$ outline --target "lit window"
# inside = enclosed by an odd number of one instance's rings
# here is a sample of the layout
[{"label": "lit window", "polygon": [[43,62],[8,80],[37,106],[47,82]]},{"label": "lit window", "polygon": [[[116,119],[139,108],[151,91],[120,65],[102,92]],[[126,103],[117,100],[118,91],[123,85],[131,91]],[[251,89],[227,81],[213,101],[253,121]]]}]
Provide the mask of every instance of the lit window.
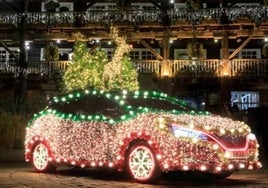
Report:
[{"label": "lit window", "polygon": [[[10,53],[9,55],[9,62],[17,62],[16,58],[12,55]],[[17,50],[11,50],[11,51],[17,58],[19,55],[19,51]]]},{"label": "lit window", "polygon": [[[261,50],[259,49],[243,49],[238,53],[236,54],[234,58],[252,59],[262,58],[261,57]],[[234,49],[229,49],[229,53],[232,54],[234,51]],[[221,49],[221,53],[222,55],[222,51]]]},{"label": "lit window", "polygon": [[231,94],[231,107],[235,106],[236,104],[240,111],[241,110],[247,110],[249,108],[254,108],[259,106],[259,94],[258,92],[248,91],[232,91]]},{"label": "lit window", "polygon": [[7,61],[6,56],[7,58],[6,51],[7,50],[0,50],[0,62],[6,62]]}]

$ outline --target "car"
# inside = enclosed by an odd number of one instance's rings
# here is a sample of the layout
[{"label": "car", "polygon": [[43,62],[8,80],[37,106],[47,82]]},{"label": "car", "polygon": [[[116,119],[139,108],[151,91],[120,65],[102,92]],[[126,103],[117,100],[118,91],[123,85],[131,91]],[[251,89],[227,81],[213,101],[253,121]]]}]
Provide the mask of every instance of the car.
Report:
[{"label": "car", "polygon": [[188,107],[186,102],[173,97],[167,94],[155,91],[106,91],[90,89],[76,91],[54,97],[45,109],[34,115],[26,129],[25,148],[25,160],[31,163],[35,171],[46,173],[55,171],[57,167],[64,164],[84,168],[111,168],[124,171],[135,181],[141,183],[152,183],[158,180],[163,173],[175,171],[189,171],[205,173],[222,178],[230,176],[234,171],[246,169],[259,169],[262,165],[258,158],[259,152],[258,141],[248,125],[242,122],[212,114],[206,111],[196,111]]}]

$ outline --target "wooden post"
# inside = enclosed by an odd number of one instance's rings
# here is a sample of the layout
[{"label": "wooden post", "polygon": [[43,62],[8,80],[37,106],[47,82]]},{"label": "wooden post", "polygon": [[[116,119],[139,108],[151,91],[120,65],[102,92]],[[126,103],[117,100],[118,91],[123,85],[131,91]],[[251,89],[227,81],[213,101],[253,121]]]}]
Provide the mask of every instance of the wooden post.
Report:
[{"label": "wooden post", "polygon": [[171,66],[169,61],[170,49],[170,43],[169,28],[167,27],[166,26],[164,31],[162,45],[163,55],[163,60],[161,68],[161,89],[165,92],[171,95],[172,93],[172,84],[171,77],[172,75],[171,70]]},{"label": "wooden post", "polygon": [[163,35],[163,39],[162,43],[163,47],[162,46],[163,54],[163,60],[161,70],[161,75],[162,79],[164,77],[171,77],[172,75],[171,70],[171,66],[168,60],[169,60],[170,50],[170,42],[169,29],[170,28],[166,27],[164,32]]},{"label": "wooden post", "polygon": [[23,13],[27,11],[28,1],[23,1],[21,5],[21,11],[20,9],[21,14],[18,26],[17,26],[19,38],[19,47],[20,51],[17,66],[19,67],[20,71],[18,77],[15,81],[14,95],[15,109],[15,113],[19,113],[24,112],[22,108],[25,103],[27,99],[27,87],[26,72],[27,68],[26,55],[25,39],[26,19],[26,14]]},{"label": "wooden post", "polygon": [[229,106],[231,97],[230,78],[231,72],[231,68],[229,60],[228,61],[229,55],[229,49],[228,36],[227,31],[223,31],[223,37],[221,41],[222,47],[222,61],[221,74],[220,91],[221,101],[222,105],[226,105]]}]

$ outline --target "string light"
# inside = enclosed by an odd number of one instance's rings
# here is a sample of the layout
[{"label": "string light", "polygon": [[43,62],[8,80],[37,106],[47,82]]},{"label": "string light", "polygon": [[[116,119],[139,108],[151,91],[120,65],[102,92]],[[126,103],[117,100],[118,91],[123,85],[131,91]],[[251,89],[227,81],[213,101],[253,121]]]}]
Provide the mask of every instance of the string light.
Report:
[{"label": "string light", "polygon": [[[267,6],[255,6],[253,7],[237,7],[225,9],[221,8],[209,8],[193,11],[189,11],[184,8],[178,8],[167,10],[168,13],[173,21],[186,19],[191,22],[195,24],[205,19],[211,19],[220,20],[223,14],[226,15],[226,18],[231,21],[234,21],[239,18],[244,17],[248,18],[252,20],[257,23],[267,18]],[[10,14],[12,13],[5,13],[1,14],[0,19],[0,23],[9,24],[18,24],[21,18],[25,18],[28,24],[32,23],[36,24],[38,23],[47,24],[51,24],[55,23],[59,24],[68,22],[70,24],[75,22],[74,12],[54,13],[50,13],[51,17],[47,17],[45,13],[39,13],[41,12],[33,13],[23,13],[17,14],[19,13]],[[109,21],[115,22],[118,20],[109,20],[114,17],[112,12],[108,10],[104,12],[106,10],[95,11],[94,12],[90,11],[79,13],[79,15],[83,14],[85,19],[86,23],[98,23],[101,21],[105,22]],[[156,21],[156,19],[153,15],[157,14],[161,14],[161,10],[149,11],[144,10],[142,11],[132,11],[134,12],[129,11],[128,14],[133,15],[128,17],[128,22],[133,22],[137,25],[141,24],[134,22],[139,22],[141,17],[145,21]],[[139,19],[132,19],[134,15]],[[173,4],[173,0],[170,0],[170,4]]]},{"label": "string light", "polygon": [[[137,139],[146,140],[152,148],[159,165],[164,171],[177,170],[193,170],[198,169],[202,171],[208,171],[212,170],[221,171],[246,168],[251,169],[262,167],[258,160],[258,144],[256,139],[251,132],[249,127],[244,123],[212,115],[206,112],[197,112],[193,111],[189,114],[178,111],[174,111],[167,113],[146,108],[131,109],[130,113],[116,119],[109,119],[102,115],[87,115],[65,114],[57,110],[48,108],[33,117],[27,128],[25,141],[26,161],[31,161],[31,152],[36,142],[40,141],[46,143],[51,154],[50,159],[52,162],[59,163],[64,162],[83,167],[91,167],[104,166],[112,168],[122,169],[124,162],[124,157],[129,145],[132,141]],[[147,91],[146,92],[138,91],[131,93],[125,93],[121,95],[102,91],[92,90],[85,90],[84,92],[74,93],[64,96],[54,98],[53,103],[68,103],[87,95],[101,95],[120,104],[120,100],[124,100],[123,96],[130,95],[137,98],[151,98],[172,101],[183,105],[183,102],[162,93]],[[246,145],[232,146],[224,141],[231,137],[246,138]],[[177,138],[174,134],[171,128],[175,126],[180,127],[180,131],[190,131],[182,133],[184,136]],[[127,111],[130,109],[127,103],[119,105]]]}]

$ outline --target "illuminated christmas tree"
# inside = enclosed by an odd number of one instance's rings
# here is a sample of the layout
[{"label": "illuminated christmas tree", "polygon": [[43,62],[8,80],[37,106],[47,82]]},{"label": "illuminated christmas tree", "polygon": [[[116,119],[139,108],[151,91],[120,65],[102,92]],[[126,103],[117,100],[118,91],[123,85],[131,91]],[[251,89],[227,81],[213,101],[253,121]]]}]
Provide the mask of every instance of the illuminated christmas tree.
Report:
[{"label": "illuminated christmas tree", "polygon": [[66,91],[70,91],[91,88],[105,90],[119,90],[126,89],[131,91],[136,90],[139,88],[138,80],[137,79],[138,75],[128,55],[131,49],[130,45],[127,44],[125,38],[119,36],[117,28],[112,27],[110,32],[111,38],[116,42],[116,46],[113,58],[109,63],[107,56],[104,50],[98,49],[92,54],[90,54],[86,45],[86,44],[78,40],[75,44],[74,52],[72,62],[69,66],[63,77],[64,89]]},{"label": "illuminated christmas tree", "polygon": [[92,54],[89,53],[86,44],[78,40],[75,44],[73,57],[72,58],[72,62],[69,66],[63,77],[64,87],[66,91],[68,91],[84,89],[92,87],[92,88],[101,89],[103,88],[102,74],[103,72],[104,65],[108,63],[108,59],[106,53],[102,50],[101,49],[97,50]]}]

